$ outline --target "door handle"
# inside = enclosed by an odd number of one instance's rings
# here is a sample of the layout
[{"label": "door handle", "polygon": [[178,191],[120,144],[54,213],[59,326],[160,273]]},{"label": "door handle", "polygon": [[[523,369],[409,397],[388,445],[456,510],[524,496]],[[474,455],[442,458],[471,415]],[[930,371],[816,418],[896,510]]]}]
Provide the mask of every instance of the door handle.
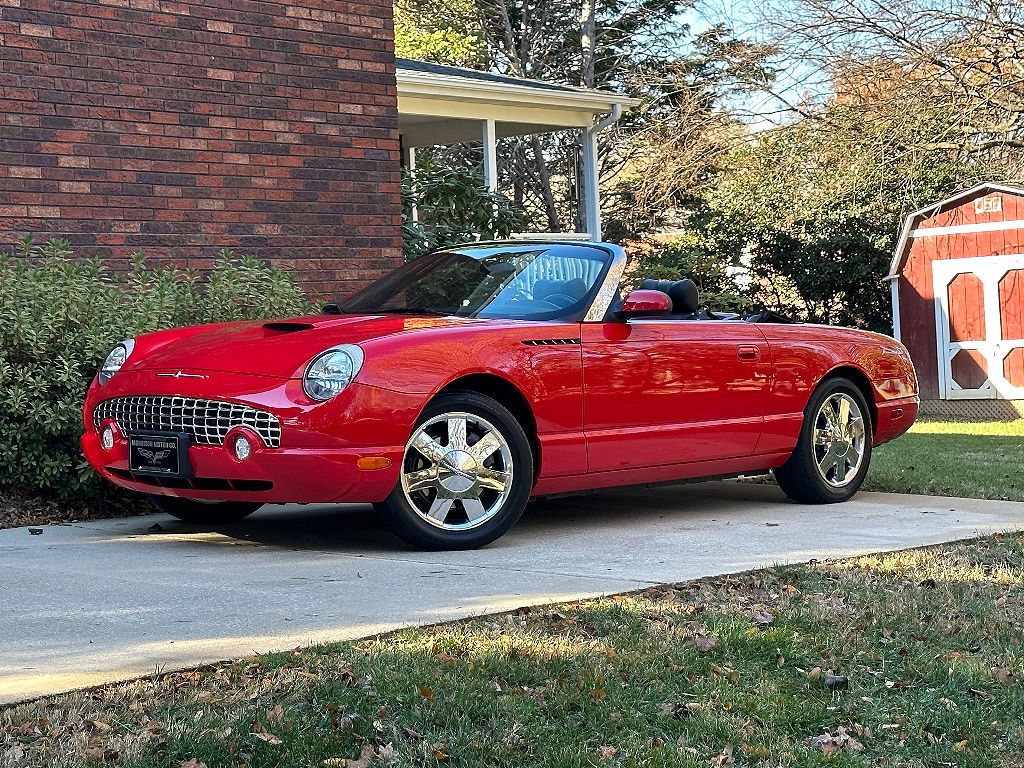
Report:
[{"label": "door handle", "polygon": [[757,362],[760,358],[760,352],[756,346],[752,345],[742,345],[737,348],[737,356],[741,361],[750,362]]}]

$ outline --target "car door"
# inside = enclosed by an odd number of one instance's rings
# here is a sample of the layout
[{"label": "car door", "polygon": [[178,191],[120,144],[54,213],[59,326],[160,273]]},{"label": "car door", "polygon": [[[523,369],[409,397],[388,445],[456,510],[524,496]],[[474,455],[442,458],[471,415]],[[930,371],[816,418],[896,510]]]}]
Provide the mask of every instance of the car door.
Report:
[{"label": "car door", "polygon": [[770,349],[764,337],[754,324],[741,321],[709,320],[632,319],[627,322],[583,323],[581,330],[584,376],[584,423],[590,472],[595,472],[726,459],[751,455],[760,437],[771,377]]}]

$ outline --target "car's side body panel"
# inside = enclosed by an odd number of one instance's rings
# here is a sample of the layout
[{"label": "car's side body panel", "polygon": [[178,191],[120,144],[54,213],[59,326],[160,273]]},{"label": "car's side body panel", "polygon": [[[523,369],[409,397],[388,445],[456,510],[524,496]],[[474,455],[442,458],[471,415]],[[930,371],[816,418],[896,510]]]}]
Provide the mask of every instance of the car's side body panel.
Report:
[{"label": "car's side body panel", "polygon": [[891,440],[907,430],[917,415],[917,383],[913,366],[905,349],[896,340],[882,335],[842,328],[812,325],[766,324],[759,326],[768,341],[773,359],[774,379],[765,414],[765,424],[758,452],[790,450],[795,446],[804,417],[804,410],[816,386],[831,373],[843,373],[868,385],[865,394],[872,411],[875,445]]},{"label": "car's side body panel", "polygon": [[584,325],[582,332],[585,386],[584,407],[590,472],[600,472],[743,457],[753,454],[761,432],[772,372],[769,346],[756,325],[745,323],[645,319]]}]

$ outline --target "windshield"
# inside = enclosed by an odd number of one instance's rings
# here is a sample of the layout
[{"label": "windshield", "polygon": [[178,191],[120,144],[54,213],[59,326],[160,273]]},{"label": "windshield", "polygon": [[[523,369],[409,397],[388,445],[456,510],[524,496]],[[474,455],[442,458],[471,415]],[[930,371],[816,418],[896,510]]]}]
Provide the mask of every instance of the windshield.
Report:
[{"label": "windshield", "polygon": [[441,251],[421,257],[379,280],[354,296],[344,306],[344,312],[369,314],[388,313],[452,315],[466,317],[542,320],[572,318],[584,313],[596,290],[609,259],[609,254],[601,249],[585,245],[531,245],[520,246],[477,246]]}]

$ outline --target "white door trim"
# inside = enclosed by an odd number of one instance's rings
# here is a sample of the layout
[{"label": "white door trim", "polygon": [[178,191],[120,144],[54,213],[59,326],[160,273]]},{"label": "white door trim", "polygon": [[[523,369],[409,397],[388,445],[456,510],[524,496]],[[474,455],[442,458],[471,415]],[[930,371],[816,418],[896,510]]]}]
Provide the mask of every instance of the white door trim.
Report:
[{"label": "white door trim", "polygon": [[[1015,255],[976,257],[932,261],[939,394],[941,399],[1024,399],[1024,387],[1013,387],[1004,375],[1004,358],[1015,347],[1024,347],[1024,340],[1003,340],[1002,334],[1001,309],[999,299],[999,283],[1008,271],[1024,268],[1024,253]],[[951,342],[949,332],[948,286],[956,276],[964,273],[974,274],[982,283],[984,294],[985,339],[981,341]],[[959,350],[978,350],[985,356],[988,369],[988,378],[980,388],[967,390],[963,389],[953,379],[951,367],[952,359]]]}]

